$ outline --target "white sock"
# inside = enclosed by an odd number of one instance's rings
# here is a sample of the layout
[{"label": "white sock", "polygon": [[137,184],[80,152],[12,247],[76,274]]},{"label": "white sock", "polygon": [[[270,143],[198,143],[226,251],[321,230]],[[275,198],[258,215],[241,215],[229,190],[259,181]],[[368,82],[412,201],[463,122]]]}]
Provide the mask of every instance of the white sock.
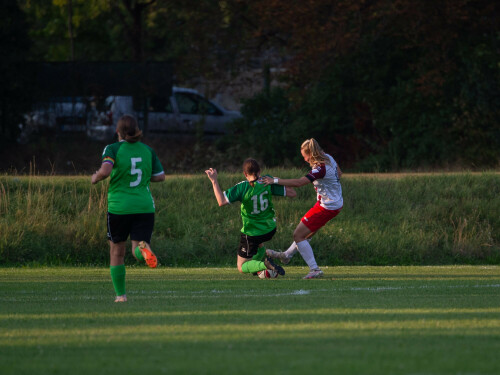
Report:
[{"label": "white sock", "polygon": [[284,252],[288,258],[292,258],[298,251],[297,247],[296,242],[293,242],[289,248]]},{"label": "white sock", "polygon": [[[294,241],[288,249],[284,252],[287,256],[288,258],[292,258],[299,250],[298,250],[296,242]],[[306,240],[309,242],[310,242],[310,238]]]},{"label": "white sock", "polygon": [[307,240],[305,240],[298,243],[297,242],[297,246],[298,250],[305,261],[308,265],[311,270],[315,270],[319,268],[315,260],[315,259],[312,248]]}]

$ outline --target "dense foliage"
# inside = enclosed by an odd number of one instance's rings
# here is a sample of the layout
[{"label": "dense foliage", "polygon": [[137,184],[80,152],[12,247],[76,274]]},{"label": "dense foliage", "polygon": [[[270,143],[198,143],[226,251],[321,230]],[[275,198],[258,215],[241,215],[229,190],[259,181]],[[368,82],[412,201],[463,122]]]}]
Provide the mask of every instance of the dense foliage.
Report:
[{"label": "dense foliage", "polygon": [[[497,167],[500,157],[500,3],[486,0],[443,0],[428,2],[405,0],[345,0],[333,1],[245,0],[225,1],[203,0],[121,0],[117,1],[101,0],[12,0],[3,13],[7,21],[2,23],[3,48],[11,54],[1,68],[12,81],[2,87],[2,103],[8,97],[22,98],[22,90],[15,91],[20,81],[11,60],[50,61],[174,61],[177,84],[192,78],[202,82],[218,80],[219,84],[206,89],[213,91],[233,78],[247,74],[250,70],[263,69],[265,90],[243,103],[244,120],[237,127],[237,136],[230,139],[241,155],[251,154],[265,159],[269,165],[296,159],[298,146],[305,137],[315,137],[347,167],[362,170],[390,170],[439,167],[466,168]],[[6,107],[1,111],[3,135],[14,132],[16,124],[9,116],[18,116],[22,109]],[[280,89],[269,90],[272,79],[279,82]],[[15,41],[17,48],[9,48],[9,41]]]},{"label": "dense foliage", "polygon": [[[307,137],[315,137],[344,163],[362,170],[395,170],[403,168],[436,167],[490,167],[498,165],[500,154],[500,32],[499,5],[485,1],[440,1],[432,3],[405,1],[346,1],[332,2],[320,0],[305,3],[299,2],[285,6],[285,1],[273,0],[262,8],[266,26],[279,35],[285,35],[289,53],[293,51],[286,78],[288,90],[275,92],[266,98],[261,95],[246,102],[243,112],[248,114],[241,127],[243,137],[266,134],[262,147],[262,156],[274,163],[294,157],[301,141]],[[282,142],[277,142],[273,132],[282,132]],[[290,138],[295,139],[294,150],[289,150]]]}]

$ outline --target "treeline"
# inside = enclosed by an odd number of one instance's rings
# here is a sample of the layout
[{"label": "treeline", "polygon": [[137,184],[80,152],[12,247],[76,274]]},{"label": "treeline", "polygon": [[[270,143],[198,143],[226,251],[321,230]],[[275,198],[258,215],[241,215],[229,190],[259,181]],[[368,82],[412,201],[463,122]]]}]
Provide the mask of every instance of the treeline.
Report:
[{"label": "treeline", "polygon": [[328,1],[298,2],[285,7],[285,1],[269,1],[269,9],[263,11],[263,23],[278,35],[287,35],[294,51],[286,78],[289,85],[263,93],[246,101],[243,110],[245,117],[241,124],[242,139],[240,143],[249,145],[262,154],[263,159],[278,163],[284,159],[296,158],[298,146],[304,138],[315,137],[340,160],[357,170],[376,171],[440,167],[465,168],[498,166],[500,155],[500,5],[487,1],[440,0],[435,2],[409,1]]},{"label": "treeline", "polygon": [[219,151],[261,157],[271,166],[296,161],[298,147],[304,138],[314,137],[350,169],[375,171],[444,167],[461,169],[498,167],[500,156],[500,3],[487,0],[440,0],[432,2],[405,0],[357,0],[341,1],[319,0],[292,2],[283,0],[221,1],[196,0],[146,1],[74,1],[11,0],[2,13],[1,44],[7,55],[1,66],[8,81],[1,89],[2,140],[15,139],[15,114],[25,110],[29,83],[17,79],[14,61],[173,61],[177,81],[181,82],[198,77],[205,81],[216,80],[224,82],[255,68],[262,70],[263,91],[245,101],[242,110],[245,118],[236,125],[236,133],[219,143]]}]

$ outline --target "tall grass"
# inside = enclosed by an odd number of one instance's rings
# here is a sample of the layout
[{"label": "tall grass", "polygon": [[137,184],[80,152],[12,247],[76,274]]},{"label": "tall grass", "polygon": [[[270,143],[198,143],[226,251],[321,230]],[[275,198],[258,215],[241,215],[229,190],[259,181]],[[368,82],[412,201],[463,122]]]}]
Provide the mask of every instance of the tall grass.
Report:
[{"label": "tall grass", "polygon": [[[342,180],[344,195],[344,208],[339,215],[318,232],[311,242],[320,265],[411,265],[475,263],[495,264],[500,262],[500,175],[496,173],[460,174],[388,175],[346,175]],[[92,187],[89,177],[25,176],[0,176],[0,265],[49,264],[107,264],[109,255],[106,234],[107,181]],[[168,176],[165,183],[151,185],[157,211],[152,245],[162,264],[175,266],[218,265],[233,265],[241,226],[239,204],[218,207],[209,181],[203,173],[189,176],[176,175]],[[315,203],[315,194],[312,186],[299,187],[297,199],[273,198],[278,219],[278,232],[268,246],[277,249],[285,249],[291,244],[293,231],[302,216]],[[225,189],[244,179],[241,174],[220,173],[221,188]],[[284,178],[301,176],[304,172],[294,169],[275,169],[267,172]],[[300,266],[303,261],[296,256],[291,263]],[[133,263],[133,256],[127,256],[127,263]]]}]

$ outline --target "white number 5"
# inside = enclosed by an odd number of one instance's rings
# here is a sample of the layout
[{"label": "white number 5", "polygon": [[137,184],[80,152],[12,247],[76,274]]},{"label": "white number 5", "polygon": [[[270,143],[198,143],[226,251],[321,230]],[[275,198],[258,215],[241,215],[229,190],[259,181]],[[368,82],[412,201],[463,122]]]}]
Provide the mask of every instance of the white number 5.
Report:
[{"label": "white number 5", "polygon": [[142,162],[142,158],[131,158],[131,175],[133,175],[137,174],[137,178],[135,181],[131,182],[130,183],[130,187],[134,187],[139,185],[141,181],[142,175],[142,170],[136,167],[136,164]]}]

